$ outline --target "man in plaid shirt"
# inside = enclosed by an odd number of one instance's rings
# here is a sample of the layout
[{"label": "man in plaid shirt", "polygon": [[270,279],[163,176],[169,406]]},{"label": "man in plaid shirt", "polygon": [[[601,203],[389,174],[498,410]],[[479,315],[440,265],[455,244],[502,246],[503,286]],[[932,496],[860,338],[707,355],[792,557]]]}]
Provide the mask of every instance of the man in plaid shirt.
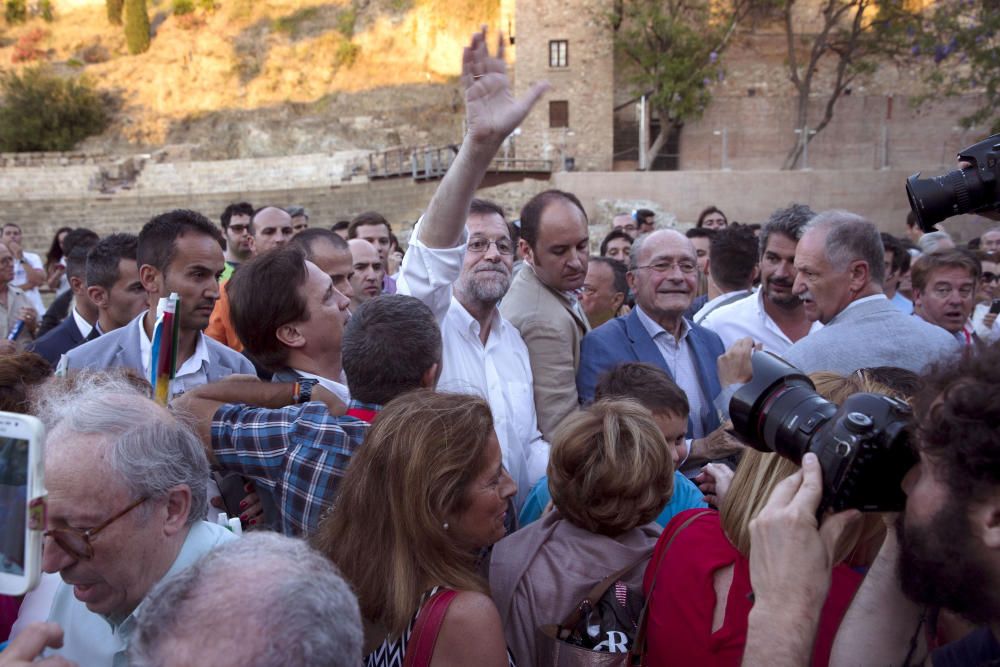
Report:
[{"label": "man in plaid shirt", "polygon": [[197,388],[174,400],[174,407],[194,415],[209,458],[218,467],[250,477],[273,493],[281,515],[281,529],[286,535],[307,536],[315,530],[324,512],[333,504],[339,482],[380,407],[398,395],[420,387],[433,388],[439,374],[442,347],[440,331],[432,312],[416,298],[389,294],[369,301],[356,311],[345,329],[343,341],[343,363],[352,398],[348,407],[322,386],[307,386],[303,383],[261,383],[246,376]]}]

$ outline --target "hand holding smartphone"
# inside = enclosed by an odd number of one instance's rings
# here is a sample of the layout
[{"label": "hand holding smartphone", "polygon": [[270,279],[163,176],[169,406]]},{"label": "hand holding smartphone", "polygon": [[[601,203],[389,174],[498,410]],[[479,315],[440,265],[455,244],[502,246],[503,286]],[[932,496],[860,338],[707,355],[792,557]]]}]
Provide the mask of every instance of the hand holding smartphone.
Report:
[{"label": "hand holding smartphone", "polygon": [[45,528],[45,498],[42,448],[44,429],[40,421],[33,417],[16,413],[0,412],[0,594],[15,596],[24,594],[36,585],[40,574],[42,533]]}]

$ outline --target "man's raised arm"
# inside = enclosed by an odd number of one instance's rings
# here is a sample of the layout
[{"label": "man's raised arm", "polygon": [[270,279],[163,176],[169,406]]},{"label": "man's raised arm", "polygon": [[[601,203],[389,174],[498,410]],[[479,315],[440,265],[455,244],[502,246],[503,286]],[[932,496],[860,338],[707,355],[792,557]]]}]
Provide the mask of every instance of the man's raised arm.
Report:
[{"label": "man's raised arm", "polygon": [[464,48],[461,81],[465,90],[467,131],[458,154],[442,180],[429,205],[419,229],[419,240],[429,248],[449,248],[459,245],[471,201],[493,158],[506,138],[523,120],[540,97],[548,88],[548,83],[537,83],[521,98],[515,99],[511,93],[504,57],[503,34],[499,34],[497,56],[490,56],[486,43],[486,28],[473,36],[469,46]]}]

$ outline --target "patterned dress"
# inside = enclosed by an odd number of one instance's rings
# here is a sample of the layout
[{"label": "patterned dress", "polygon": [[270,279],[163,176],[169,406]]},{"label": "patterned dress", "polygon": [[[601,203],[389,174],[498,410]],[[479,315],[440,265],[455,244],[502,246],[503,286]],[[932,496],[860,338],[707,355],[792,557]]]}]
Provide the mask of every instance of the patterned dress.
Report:
[{"label": "patterned dress", "polygon": [[[427,600],[441,590],[441,586],[437,586],[422,595],[419,608],[407,625],[401,637],[396,638],[386,637],[380,646],[365,657],[365,667],[403,667],[405,654],[415,623],[420,611]],[[509,667],[517,667],[513,657],[508,648],[507,654]]]}]

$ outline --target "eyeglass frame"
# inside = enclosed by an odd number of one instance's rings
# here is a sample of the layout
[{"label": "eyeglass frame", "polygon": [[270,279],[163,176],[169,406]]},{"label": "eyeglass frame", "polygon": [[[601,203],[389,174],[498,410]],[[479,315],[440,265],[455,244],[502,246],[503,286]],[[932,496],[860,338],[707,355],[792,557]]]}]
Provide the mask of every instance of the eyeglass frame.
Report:
[{"label": "eyeglass frame", "polygon": [[[108,519],[97,526],[86,530],[81,530],[73,528],[59,528],[46,530],[43,534],[43,539],[50,537],[56,542],[63,551],[79,560],[90,561],[94,556],[94,548],[90,540],[110,525],[151,498],[147,496],[138,499],[123,510]],[[80,553],[74,548],[70,548],[58,537],[62,534],[67,534],[78,536],[86,546],[86,553]]]},{"label": "eyeglass frame", "polygon": [[[640,269],[650,269],[659,274],[665,274],[669,272],[675,267],[680,269],[681,273],[687,275],[694,274],[697,270],[697,262],[689,259],[674,260],[668,259],[664,259],[652,264],[634,267],[633,271]],[[686,270],[681,264],[681,262],[690,262],[690,269]],[[662,264],[664,268],[656,268]]]},{"label": "eyeglass frame", "polygon": [[[991,272],[984,272],[980,277],[980,281],[984,283],[996,283],[1000,282],[1000,274],[995,274]],[[989,278],[986,277],[989,276]]]},{"label": "eyeglass frame", "polygon": [[[489,251],[490,245],[496,246],[498,254],[511,257],[514,253],[514,244],[509,238],[491,239],[483,237],[473,237],[467,243],[467,248],[469,252],[480,253],[484,254]],[[485,242],[486,244],[483,248],[478,250],[471,247],[473,242]],[[504,252],[499,245],[502,241],[510,244],[508,252]]]}]

